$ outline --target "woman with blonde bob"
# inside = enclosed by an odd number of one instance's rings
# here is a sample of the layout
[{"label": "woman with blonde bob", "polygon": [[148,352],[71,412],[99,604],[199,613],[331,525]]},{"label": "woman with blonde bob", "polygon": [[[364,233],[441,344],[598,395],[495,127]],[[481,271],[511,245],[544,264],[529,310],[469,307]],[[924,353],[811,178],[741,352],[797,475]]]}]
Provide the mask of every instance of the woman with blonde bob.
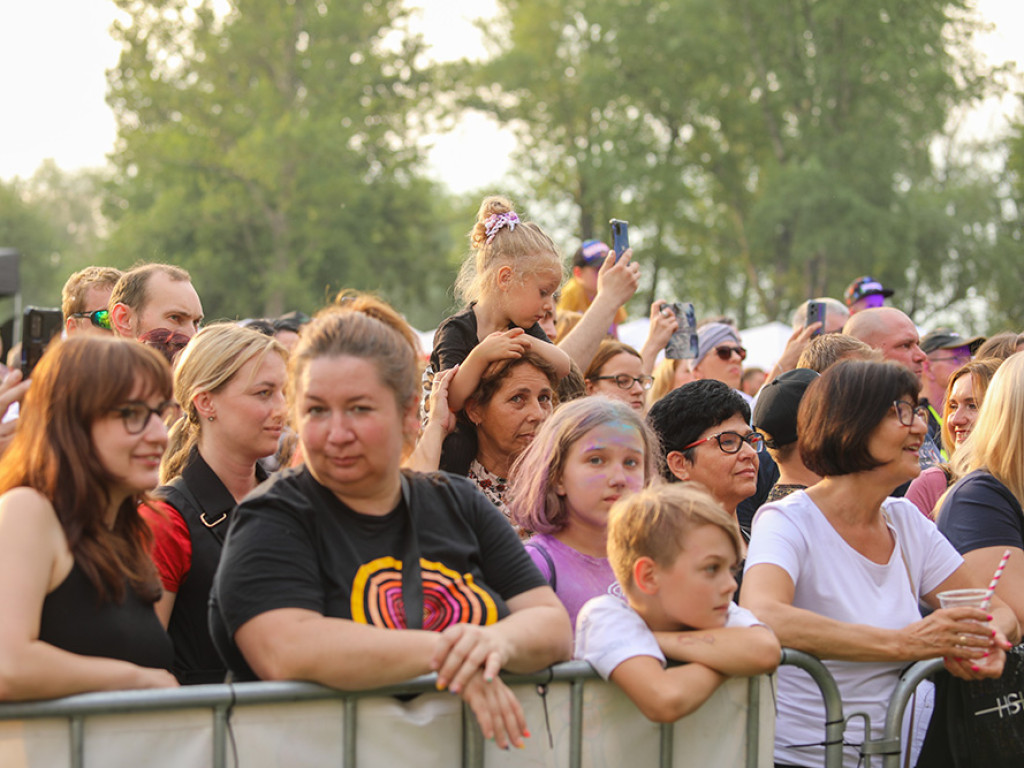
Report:
[{"label": "woman with blonde bob", "polygon": [[79,335],[51,346],[38,364],[21,410],[19,427],[0,469],[0,699],[45,699],[98,690],[169,687],[177,685],[170,672],[172,645],[154,613],[153,604],[160,594],[160,584],[149,557],[150,531],[136,510],[140,498],[158,483],[158,466],[168,438],[163,419],[173,411],[170,370],[164,358],[145,345],[109,337]]},{"label": "woman with blonde bob", "polygon": [[995,593],[1013,609],[1019,622],[1024,623],[1024,445],[1024,354],[1017,353],[1006,359],[992,378],[974,428],[952,459],[953,470],[962,477],[943,499],[938,516],[938,527],[962,555],[967,566],[983,580],[994,572],[1004,552],[1009,549],[1011,554]]},{"label": "woman with blonde bob", "polygon": [[578,399],[557,409],[513,467],[510,482],[512,519],[524,530],[536,533],[526,544],[527,551],[567,609],[574,626],[577,613],[589,599],[607,593],[616,580],[606,555],[607,515],[612,504],[620,498],[643,488],[658,475],[659,451],[657,439],[638,413],[622,402],[599,396]]},{"label": "woman with blonde bob", "polygon": [[162,487],[155,494],[162,501],[142,509],[155,534],[153,553],[165,591],[155,610],[174,641],[175,657],[173,670],[181,683],[214,683],[223,681],[226,669],[210,639],[207,616],[209,593],[234,506],[268,476],[257,461],[275,453],[286,419],[285,395],[287,350],[272,337],[228,322],[206,327],[196,335],[178,358],[174,378],[174,393],[185,414],[171,428],[171,446],[161,466]]}]

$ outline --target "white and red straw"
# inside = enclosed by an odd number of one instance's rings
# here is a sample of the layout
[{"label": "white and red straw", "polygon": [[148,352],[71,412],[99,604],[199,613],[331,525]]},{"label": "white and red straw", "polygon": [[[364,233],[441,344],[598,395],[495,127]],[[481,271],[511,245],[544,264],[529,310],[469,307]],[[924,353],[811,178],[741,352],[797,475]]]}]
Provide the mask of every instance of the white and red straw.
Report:
[{"label": "white and red straw", "polygon": [[1011,553],[1011,549],[1006,549],[997,567],[989,584],[983,602],[981,608],[988,611],[991,599],[996,589],[997,584],[1001,577]]}]

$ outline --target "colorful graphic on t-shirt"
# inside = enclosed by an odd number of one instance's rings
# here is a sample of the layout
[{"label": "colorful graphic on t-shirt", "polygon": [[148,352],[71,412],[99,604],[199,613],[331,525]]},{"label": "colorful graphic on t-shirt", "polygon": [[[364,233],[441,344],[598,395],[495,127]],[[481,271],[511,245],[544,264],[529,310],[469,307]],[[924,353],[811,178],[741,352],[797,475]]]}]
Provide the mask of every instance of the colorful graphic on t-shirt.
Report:
[{"label": "colorful graphic on t-shirt", "polygon": [[[424,603],[423,629],[439,631],[458,623],[488,625],[497,621],[498,615],[497,608],[491,596],[475,584],[471,574],[461,574],[437,562],[432,562],[421,558],[420,562]],[[351,593],[351,614],[354,621],[388,629],[405,629],[406,625],[401,576],[402,562],[387,555],[360,566],[355,576]]]}]

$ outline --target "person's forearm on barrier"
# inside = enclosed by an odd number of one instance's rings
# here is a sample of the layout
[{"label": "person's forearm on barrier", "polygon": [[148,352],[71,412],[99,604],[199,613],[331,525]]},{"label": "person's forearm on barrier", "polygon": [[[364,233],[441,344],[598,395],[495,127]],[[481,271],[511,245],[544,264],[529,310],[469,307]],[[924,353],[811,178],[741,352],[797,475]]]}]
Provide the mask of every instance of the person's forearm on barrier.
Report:
[{"label": "person's forearm on barrier", "polygon": [[441,640],[430,666],[438,671],[438,687],[448,687],[457,694],[476,670],[483,669],[485,678],[492,679],[503,669],[515,673],[530,673],[570,658],[572,650],[572,628],[564,607],[549,587],[538,587],[509,599],[507,604],[511,611],[510,615],[495,624],[484,627],[459,623],[441,632]]},{"label": "person's forearm on barrier", "polygon": [[697,710],[718,688],[728,677],[699,663],[693,663],[678,667],[663,668],[659,660],[651,656],[635,656],[619,664],[611,673],[609,680],[619,686],[647,718],[657,723],[671,723]]},{"label": "person's forearm on barrier", "polygon": [[821,659],[860,661],[914,661],[944,656],[975,660],[983,658],[994,646],[991,631],[985,623],[987,614],[975,608],[941,609],[905,627],[892,629],[840,621],[792,605],[794,591],[793,582],[783,568],[770,564],[758,564],[748,570],[743,581],[740,603],[774,630],[782,646],[804,651]]},{"label": "person's forearm on barrier", "polygon": [[747,627],[724,627],[715,629],[673,632],[654,632],[659,646],[667,658],[682,662],[697,662],[726,675],[735,676],[751,676],[770,673],[776,669],[780,660],[781,651],[780,644],[771,629],[766,626]]}]

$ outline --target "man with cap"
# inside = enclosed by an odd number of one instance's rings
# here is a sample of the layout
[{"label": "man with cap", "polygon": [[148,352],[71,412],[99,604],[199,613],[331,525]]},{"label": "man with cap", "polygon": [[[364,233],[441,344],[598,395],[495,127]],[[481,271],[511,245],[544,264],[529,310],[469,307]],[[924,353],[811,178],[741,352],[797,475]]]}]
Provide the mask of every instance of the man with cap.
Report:
[{"label": "man with cap", "polygon": [[698,329],[698,355],[688,363],[694,380],[711,379],[721,381],[739,393],[749,405],[753,399],[739,391],[743,362],[747,354],[736,330],[731,326],[720,322],[706,324]]},{"label": "man with cap", "polygon": [[862,276],[851,282],[844,293],[845,301],[851,315],[866,309],[876,308],[884,306],[884,300],[894,294],[893,290],[884,288],[882,284],[870,276]]},{"label": "man with cap", "polygon": [[[599,240],[585,240],[573,257],[572,276],[563,287],[557,306],[558,312],[573,311],[585,313],[598,292],[598,274],[609,252],[609,246]],[[620,306],[616,312],[608,334],[617,338],[617,326],[625,322],[627,315],[624,307]]]},{"label": "man with cap", "polygon": [[763,435],[768,452],[779,468],[779,478],[768,494],[766,503],[776,501],[797,490],[806,488],[818,482],[821,478],[805,466],[797,447],[797,416],[800,403],[807,388],[820,374],[808,369],[795,369],[781,374],[761,390],[753,412],[752,426]]},{"label": "man with cap", "polygon": [[923,337],[920,343],[921,348],[928,358],[922,377],[921,403],[927,405],[934,419],[940,422],[944,403],[945,392],[950,375],[958,368],[971,360],[978,347],[986,340],[980,336],[966,338],[947,328],[939,328],[930,332]]}]

